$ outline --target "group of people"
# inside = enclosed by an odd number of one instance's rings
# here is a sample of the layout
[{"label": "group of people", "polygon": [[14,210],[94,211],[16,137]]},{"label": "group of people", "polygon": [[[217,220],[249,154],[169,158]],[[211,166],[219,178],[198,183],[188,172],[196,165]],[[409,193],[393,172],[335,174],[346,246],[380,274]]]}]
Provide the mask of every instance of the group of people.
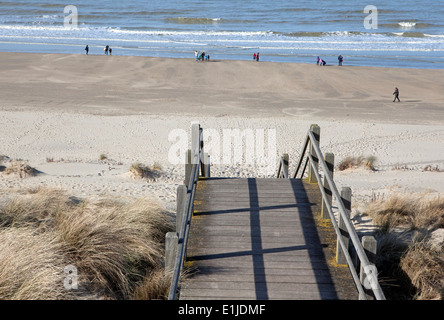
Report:
[{"label": "group of people", "polygon": [[195,51],[195,57],[196,61],[202,60],[203,61],[208,61],[210,60],[210,56],[204,52],[200,53],[199,51]]},{"label": "group of people", "polygon": [[318,56],[317,59],[317,60],[316,64],[320,66],[324,66],[326,65],[326,61]]},{"label": "group of people", "polygon": [[[317,65],[321,66],[325,66],[326,64],[326,63],[325,59],[323,59],[318,56],[317,59]],[[340,55],[338,57],[338,65],[341,66],[342,66],[343,61],[343,57],[344,56]]]},{"label": "group of people", "polygon": [[112,48],[109,47],[109,45],[106,45],[104,49],[104,52],[107,56],[109,52],[109,55],[112,55]]},{"label": "group of people", "polygon": [[259,51],[258,53],[254,53],[253,56],[253,60],[258,61],[259,61]]},{"label": "group of people", "polygon": [[[393,102],[397,101],[400,102],[399,95],[399,89],[396,87],[394,92],[393,93],[394,97],[395,95]],[[324,66],[326,65],[326,61],[318,56],[317,55],[317,60],[316,64],[320,66]],[[343,57],[344,56],[340,55],[338,57],[338,66],[342,66],[343,62]]]},{"label": "group of people", "polygon": [[[109,55],[107,54],[112,55],[112,48],[109,47],[109,45],[106,45],[104,49],[104,54]],[[85,49],[84,49],[86,53],[87,56],[89,53],[89,47],[90,46],[86,45]]]}]

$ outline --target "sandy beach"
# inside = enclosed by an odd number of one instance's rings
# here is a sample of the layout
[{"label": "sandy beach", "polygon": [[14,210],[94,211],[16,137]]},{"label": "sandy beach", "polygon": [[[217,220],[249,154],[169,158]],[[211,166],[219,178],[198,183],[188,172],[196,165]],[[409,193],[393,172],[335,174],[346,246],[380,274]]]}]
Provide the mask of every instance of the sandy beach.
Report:
[{"label": "sandy beach", "polygon": [[[274,164],[282,153],[290,154],[290,166],[296,162],[305,135],[311,124],[316,123],[321,127],[321,147],[324,152],[334,152],[336,164],[348,156],[372,156],[376,158],[374,172],[362,168],[335,172],[335,179],[339,187],[352,187],[354,206],[358,207],[375,196],[388,196],[394,193],[414,193],[439,195],[444,193],[444,78],[441,70],[431,70],[312,65],[247,61],[223,61],[195,62],[190,54],[190,59],[172,59],[120,56],[0,53],[0,154],[6,167],[13,161],[23,160],[40,172],[37,176],[24,178],[0,171],[0,193],[10,196],[23,189],[40,187],[61,188],[76,196],[87,197],[105,195],[117,197],[150,197],[158,200],[170,210],[175,211],[176,187],[183,182],[184,165],[171,163],[170,151],[175,142],[171,140],[171,133],[178,129],[188,132],[192,121],[198,121],[204,129],[223,134],[225,129],[253,130],[257,135],[269,129],[276,133]],[[257,163],[239,163],[224,163],[211,165],[212,176],[248,177],[271,176],[275,175],[276,165],[264,167]],[[134,162],[150,165],[161,164],[162,174],[154,181],[133,178],[128,170]],[[394,87],[399,87],[401,103],[392,103]]]}]

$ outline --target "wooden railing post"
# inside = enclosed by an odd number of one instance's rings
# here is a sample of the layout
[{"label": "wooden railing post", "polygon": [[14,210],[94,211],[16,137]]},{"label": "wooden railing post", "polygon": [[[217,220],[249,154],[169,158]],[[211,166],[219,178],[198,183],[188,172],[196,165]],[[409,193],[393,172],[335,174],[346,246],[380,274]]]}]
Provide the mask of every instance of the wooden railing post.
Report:
[{"label": "wooden railing post", "polygon": [[196,164],[195,161],[195,156],[199,151],[201,146],[200,145],[200,133],[201,129],[199,124],[195,123],[193,125],[192,123],[191,134],[191,142],[192,160],[192,164]]},{"label": "wooden railing post", "polygon": [[177,233],[175,232],[168,232],[165,237],[165,272],[169,272],[173,270],[174,270],[175,264],[178,248],[178,242],[179,238]]},{"label": "wooden railing post", "polygon": [[192,169],[192,154],[191,149],[189,149],[186,151],[185,158],[185,177],[184,182],[185,186],[189,187],[191,177]]},{"label": "wooden railing post", "polygon": [[187,188],[185,185],[181,185],[177,187],[176,212],[176,231],[180,239],[183,235],[181,233],[182,226],[186,211],[187,192]]},{"label": "wooden railing post", "polygon": [[210,155],[208,153],[204,153],[203,159],[203,163],[204,167],[203,174],[204,177],[209,178],[210,176]]},{"label": "wooden railing post", "polygon": [[[327,173],[324,173],[324,178],[323,185],[327,198],[322,201],[321,212],[321,218],[323,219],[327,219],[330,217],[328,211],[327,206],[332,206],[332,193],[331,188],[326,177]],[[334,154],[332,153],[326,153],[324,157],[329,171],[330,176],[333,178],[334,166]]]},{"label": "wooden railing post", "polygon": [[[344,206],[345,210],[345,214],[349,219],[351,211],[351,197],[352,195],[351,188],[347,187],[343,187],[341,191],[341,196]],[[338,221],[338,225],[341,235],[343,241],[346,247],[347,251],[349,246],[349,234],[347,230],[346,225],[343,218],[341,214],[339,214]],[[343,250],[339,243],[339,240],[337,240],[336,257],[336,262],[339,264],[348,264]]]},{"label": "wooden railing post", "polygon": [[[362,245],[364,249],[369,261],[372,266],[374,266],[376,262],[377,246],[377,242],[374,236],[364,236],[362,239]],[[374,298],[371,288],[371,279],[369,280],[364,269],[361,264],[360,271],[360,280],[364,287],[366,298],[360,294],[359,299],[362,300],[373,300]],[[374,268],[373,272],[376,272],[376,268]]]},{"label": "wooden railing post", "polygon": [[283,154],[282,159],[283,165],[282,169],[283,175],[284,177],[288,177],[289,163],[289,155],[287,154]]},{"label": "wooden railing post", "polygon": [[312,124],[310,128],[310,130],[313,134],[316,140],[317,141],[310,141],[310,145],[309,152],[313,159],[314,163],[315,169],[311,166],[309,166],[308,175],[308,181],[309,183],[313,183],[317,182],[316,176],[313,172],[313,170],[317,170],[318,170],[319,166],[319,160],[314,149],[313,144],[316,143],[319,145],[320,139],[320,127],[316,124]]}]

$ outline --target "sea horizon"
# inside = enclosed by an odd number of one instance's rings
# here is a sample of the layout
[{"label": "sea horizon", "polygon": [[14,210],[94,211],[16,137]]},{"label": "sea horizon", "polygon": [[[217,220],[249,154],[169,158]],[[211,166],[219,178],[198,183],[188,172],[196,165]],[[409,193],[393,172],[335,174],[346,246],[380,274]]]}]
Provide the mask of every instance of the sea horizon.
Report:
[{"label": "sea horizon", "polygon": [[321,1],[315,7],[311,1],[292,2],[283,0],[269,2],[262,0],[251,2],[233,0],[219,1],[151,1],[147,3],[139,0],[117,3],[101,0],[91,3],[85,0],[64,4],[56,0],[41,2],[33,0],[20,0],[13,2],[1,2],[0,7],[0,51],[8,52],[63,53],[85,54],[84,48],[88,44],[91,54],[104,54],[103,48],[107,45],[113,49],[113,55],[162,57],[169,58],[194,58],[194,51],[207,52],[213,59],[228,60],[252,60],[254,53],[260,52],[261,61],[278,62],[315,63],[318,55],[330,65],[338,64],[338,55],[344,56],[344,66],[364,66],[433,69],[444,69],[444,23],[441,18],[444,14],[444,8],[438,4],[429,0],[419,7],[411,0],[404,1],[396,0],[388,4],[380,0],[374,1],[371,6],[355,3],[351,0]]}]

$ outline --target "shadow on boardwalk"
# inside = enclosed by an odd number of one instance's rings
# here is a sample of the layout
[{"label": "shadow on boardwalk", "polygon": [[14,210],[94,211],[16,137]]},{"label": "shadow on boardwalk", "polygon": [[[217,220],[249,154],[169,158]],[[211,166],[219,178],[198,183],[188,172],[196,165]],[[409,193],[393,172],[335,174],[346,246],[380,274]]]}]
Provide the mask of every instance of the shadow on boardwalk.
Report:
[{"label": "shadow on boardwalk", "polygon": [[310,187],[306,190],[307,183],[297,179],[230,179],[212,178],[199,181],[187,255],[187,265],[192,267],[194,273],[181,290],[181,299],[254,299],[262,300],[275,299],[345,299],[342,293],[350,290],[337,290],[337,286],[344,282],[348,285],[353,283],[350,276],[337,281],[337,273],[329,263],[332,243],[329,235],[319,236],[319,229],[325,228],[326,222],[317,223],[314,212],[320,204],[316,190]]}]

